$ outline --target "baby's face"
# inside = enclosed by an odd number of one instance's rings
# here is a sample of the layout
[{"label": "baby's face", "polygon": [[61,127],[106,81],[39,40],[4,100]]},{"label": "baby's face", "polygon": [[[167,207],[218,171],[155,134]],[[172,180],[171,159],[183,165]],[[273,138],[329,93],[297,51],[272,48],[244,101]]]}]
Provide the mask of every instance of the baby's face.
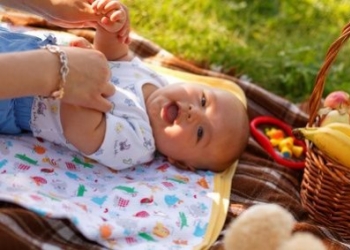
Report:
[{"label": "baby's face", "polygon": [[204,85],[185,83],[176,83],[156,90],[146,99],[146,105],[154,135],[157,149],[163,154],[168,157],[169,161],[180,167],[183,166],[187,169],[207,169],[215,171],[221,171],[223,167],[219,164],[232,160],[232,151],[236,144],[235,136],[239,131],[237,119],[240,119],[235,110],[241,103],[234,95],[226,91]]}]

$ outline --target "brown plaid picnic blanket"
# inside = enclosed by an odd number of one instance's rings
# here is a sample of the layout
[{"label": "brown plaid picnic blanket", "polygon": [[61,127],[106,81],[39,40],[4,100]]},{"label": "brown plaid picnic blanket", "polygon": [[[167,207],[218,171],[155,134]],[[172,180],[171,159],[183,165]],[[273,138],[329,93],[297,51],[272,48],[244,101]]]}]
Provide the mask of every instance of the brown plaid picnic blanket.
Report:
[{"label": "brown plaid picnic blanket", "polygon": [[[240,161],[232,182],[229,209],[225,224],[220,236],[210,249],[212,250],[223,249],[222,240],[227,225],[251,205],[263,203],[275,203],[281,205],[292,213],[298,222],[293,230],[309,232],[321,238],[330,250],[337,250],[350,249],[350,242],[347,242],[334,232],[316,224],[308,218],[300,203],[299,189],[303,172],[299,170],[293,170],[282,166],[273,161],[265,151],[252,137]],[[0,202],[0,249],[49,249],[53,248],[64,249],[103,249],[101,246],[84,238],[68,220],[62,220],[45,218],[18,206],[4,202]],[[305,126],[308,116],[300,107],[263,89],[256,84],[238,79],[232,76],[200,67],[179,58],[164,50],[156,44],[134,33],[131,48],[135,54],[148,62],[153,63],[174,69],[202,75],[212,76],[226,79],[236,82],[245,92],[248,102],[248,108],[250,119],[263,115],[273,116],[287,123],[293,127]],[[56,29],[57,27],[51,26],[42,19],[21,13],[11,12],[4,12],[1,19],[15,24]],[[68,30],[68,32],[83,36],[90,40],[93,40],[94,32],[90,30]]]}]

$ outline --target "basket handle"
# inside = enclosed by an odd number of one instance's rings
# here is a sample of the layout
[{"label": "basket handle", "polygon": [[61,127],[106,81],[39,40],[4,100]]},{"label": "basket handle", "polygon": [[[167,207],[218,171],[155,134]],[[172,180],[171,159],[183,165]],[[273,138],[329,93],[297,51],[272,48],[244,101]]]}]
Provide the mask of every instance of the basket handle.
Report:
[{"label": "basket handle", "polygon": [[340,49],[350,36],[350,21],[343,29],[341,34],[339,38],[331,44],[326,55],[325,60],[317,75],[314,87],[310,97],[309,106],[310,113],[308,125],[312,126],[314,124],[321,101],[322,96],[324,89],[325,84],[325,80],[330,68],[336,57]]}]

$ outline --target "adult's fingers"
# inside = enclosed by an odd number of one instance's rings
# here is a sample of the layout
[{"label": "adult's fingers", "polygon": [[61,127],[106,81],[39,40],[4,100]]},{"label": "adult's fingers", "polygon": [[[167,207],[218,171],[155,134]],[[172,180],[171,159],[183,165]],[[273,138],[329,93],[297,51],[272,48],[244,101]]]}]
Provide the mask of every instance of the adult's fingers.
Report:
[{"label": "adult's fingers", "polygon": [[112,107],[112,103],[107,99],[102,96],[100,96],[96,98],[95,102],[88,104],[92,107],[91,108],[98,110],[102,112],[106,112],[110,111]]},{"label": "adult's fingers", "polygon": [[101,94],[102,95],[97,96],[95,102],[91,103],[91,108],[96,109],[103,112],[107,112],[111,110],[112,106],[111,102],[107,99],[105,98],[111,96],[115,93],[116,90],[114,85],[110,83],[106,84],[108,85],[105,85]]},{"label": "adult's fingers", "polygon": [[102,92],[102,96],[104,97],[108,97],[112,96],[115,92],[116,91],[115,87],[112,83],[108,83],[107,86],[106,84]]},{"label": "adult's fingers", "polygon": [[73,3],[67,6],[65,5],[60,8],[59,5],[54,13],[45,13],[43,16],[50,22],[57,25],[68,28],[87,27],[89,23],[96,22],[99,20],[91,6],[91,0],[82,0],[78,3],[74,4]]}]

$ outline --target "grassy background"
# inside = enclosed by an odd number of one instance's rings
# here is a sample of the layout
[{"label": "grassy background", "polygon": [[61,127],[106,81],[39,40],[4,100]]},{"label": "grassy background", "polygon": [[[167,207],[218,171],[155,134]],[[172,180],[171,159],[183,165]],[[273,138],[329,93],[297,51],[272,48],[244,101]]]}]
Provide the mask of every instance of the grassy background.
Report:
[{"label": "grassy background", "polygon": [[[329,46],[338,36],[342,28],[350,19],[350,0],[268,0],[264,1],[258,0],[237,1],[233,0],[168,0],[164,1],[144,0],[122,0],[129,7],[132,26],[138,33],[154,41],[176,55],[199,64],[229,72],[238,77],[243,76],[271,91],[296,102],[303,100],[309,96],[313,88],[314,79],[324,59],[325,53]],[[336,89],[350,90],[350,45],[346,45],[342,50],[327,79],[325,94]]]}]

